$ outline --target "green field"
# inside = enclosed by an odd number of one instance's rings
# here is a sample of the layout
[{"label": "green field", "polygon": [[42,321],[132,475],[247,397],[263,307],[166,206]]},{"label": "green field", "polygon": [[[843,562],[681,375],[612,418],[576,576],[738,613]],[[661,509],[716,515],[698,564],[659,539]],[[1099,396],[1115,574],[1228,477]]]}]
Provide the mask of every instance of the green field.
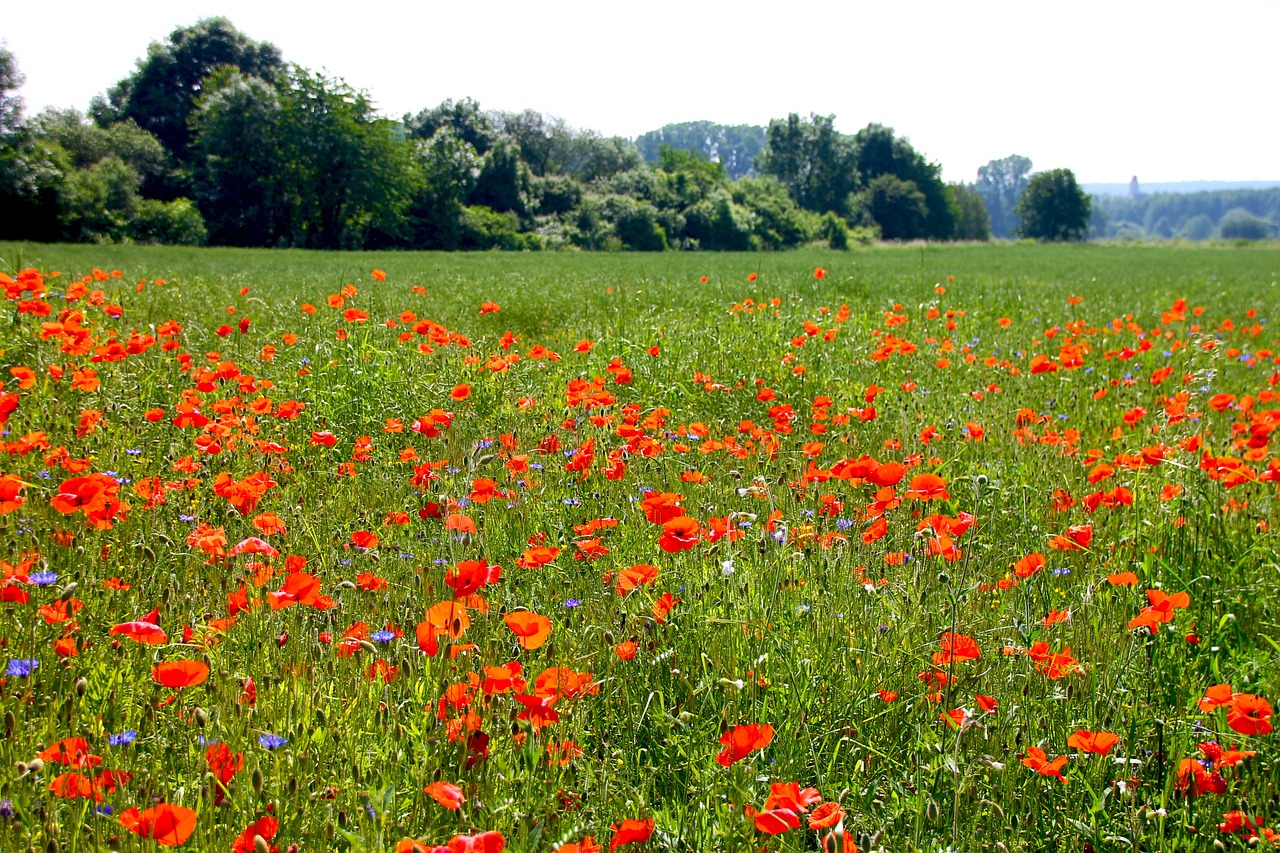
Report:
[{"label": "green field", "polygon": [[1280,815],[1280,766],[1269,703],[1280,696],[1279,455],[1269,441],[1280,422],[1280,251],[1273,247],[931,246],[777,254],[427,254],[0,244],[6,302],[0,320],[0,531],[0,642],[4,649],[0,850],[389,850],[852,850],[1199,850],[1268,847]]}]

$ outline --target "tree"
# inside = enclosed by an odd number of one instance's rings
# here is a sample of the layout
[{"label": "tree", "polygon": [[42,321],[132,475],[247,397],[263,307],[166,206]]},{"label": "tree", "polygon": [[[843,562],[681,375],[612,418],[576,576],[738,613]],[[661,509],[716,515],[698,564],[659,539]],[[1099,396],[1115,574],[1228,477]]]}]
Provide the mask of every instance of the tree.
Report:
[{"label": "tree", "polygon": [[478,102],[470,98],[464,98],[456,103],[451,99],[447,99],[434,108],[421,111],[415,115],[405,115],[403,121],[407,135],[414,139],[429,139],[439,129],[446,126],[452,127],[457,136],[472,146],[481,155],[485,155],[498,139],[492,118],[482,111]]},{"label": "tree", "polygon": [[975,187],[985,203],[990,218],[992,236],[999,238],[1010,238],[1019,227],[1015,210],[1019,198],[1027,187],[1033,162],[1028,158],[1016,154],[1002,159],[989,161],[987,165],[979,168]]},{"label": "tree", "polygon": [[880,227],[884,240],[904,240],[917,239],[923,234],[928,211],[924,195],[914,182],[903,180],[892,174],[884,173],[872,180],[863,194],[863,204]]},{"label": "tree", "polygon": [[[227,18],[216,17],[201,20],[192,26],[176,28],[165,43],[153,42],[133,73],[110,89],[105,96],[94,99],[89,111],[100,125],[105,126],[130,118],[143,129],[155,135],[180,165],[185,163],[193,135],[189,125],[189,118],[202,94],[205,79],[219,66],[233,66],[245,74],[273,80],[285,67],[278,49],[270,43],[253,41],[238,31]],[[177,192],[182,183],[176,177],[167,188],[170,193]]]},{"label": "tree", "polygon": [[493,112],[490,116],[497,131],[514,139],[520,149],[522,157],[534,175],[539,177],[566,173],[571,160],[574,135],[572,128],[563,120],[530,109],[519,113]]},{"label": "tree", "polygon": [[345,82],[294,67],[281,94],[281,118],[278,142],[283,159],[282,176],[289,215],[290,245],[321,249],[360,248],[375,236],[379,242],[392,241],[404,222],[402,215],[414,196],[419,180],[409,143],[401,138],[396,123],[377,117],[367,96],[350,88]]},{"label": "tree", "polygon": [[408,211],[411,234],[410,242],[414,247],[445,250],[457,248],[461,238],[461,221],[464,205],[475,186],[480,168],[480,159],[473,147],[459,136],[450,125],[437,131],[429,140],[417,142],[415,154],[422,175],[420,188]]},{"label": "tree", "polygon": [[192,115],[192,125],[195,135],[191,151],[193,194],[209,230],[209,241],[217,245],[269,246],[288,241],[283,188],[279,180],[283,173],[282,155],[277,142],[281,120],[280,97],[274,85],[262,79],[237,71],[224,75],[220,84],[211,84]]},{"label": "tree", "polygon": [[1268,239],[1271,229],[1269,223],[1255,216],[1246,209],[1238,207],[1230,210],[1224,214],[1219,224],[1219,233],[1223,239],[1235,239],[1255,241]]},{"label": "tree", "polygon": [[991,238],[991,227],[989,215],[981,195],[972,185],[959,183],[948,185],[955,222],[955,240],[965,240],[986,241]]},{"label": "tree", "polygon": [[0,147],[18,133],[22,122],[23,100],[16,93],[23,83],[24,79],[18,68],[16,60],[3,41],[0,41]]},{"label": "tree", "polygon": [[[948,240],[953,238],[955,227],[954,215],[946,186],[941,178],[941,167],[928,161],[912,147],[908,140],[895,134],[892,128],[873,123],[860,130],[854,137],[857,167],[862,179],[868,186],[881,176],[892,175],[901,181],[913,184],[922,196],[925,208],[923,220],[900,219],[887,229],[880,223],[886,239],[920,239]],[[909,221],[911,230],[891,237],[889,233],[903,227]]]},{"label": "tree", "polygon": [[812,115],[806,120],[793,113],[784,120],[771,120],[767,132],[767,145],[756,164],[761,173],[775,176],[786,188],[799,207],[819,213],[830,211],[843,215],[849,212],[850,196],[859,186],[856,148],[853,139],[834,130],[834,116]]},{"label": "tree", "polygon": [[636,138],[635,145],[645,161],[652,164],[660,162],[664,146],[675,150],[694,152],[723,167],[731,179],[736,180],[752,173],[755,160],[766,145],[766,131],[764,127],[749,125],[728,126],[706,121],[696,121],[666,125],[658,130],[648,132]]},{"label": "tree", "polygon": [[1027,188],[1019,198],[1015,211],[1021,221],[1019,232],[1024,236],[1043,241],[1063,241],[1083,239],[1087,230],[1091,212],[1091,201],[1080,187],[1070,169],[1056,169],[1032,175]]}]

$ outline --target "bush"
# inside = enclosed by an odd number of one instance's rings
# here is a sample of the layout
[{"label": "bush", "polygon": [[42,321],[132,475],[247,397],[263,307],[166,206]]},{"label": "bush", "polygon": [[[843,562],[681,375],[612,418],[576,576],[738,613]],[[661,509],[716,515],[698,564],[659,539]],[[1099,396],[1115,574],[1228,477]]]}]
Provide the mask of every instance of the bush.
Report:
[{"label": "bush", "polygon": [[519,218],[514,212],[496,212],[485,206],[468,206],[463,208],[461,220],[461,249],[535,250],[542,247],[537,235],[521,233]]},{"label": "bush", "polygon": [[848,226],[840,216],[830,211],[825,214],[822,220],[821,230],[819,235],[821,239],[826,241],[830,248],[836,250],[846,250],[850,248],[851,236]]},{"label": "bush", "polygon": [[1219,232],[1222,239],[1255,241],[1268,239],[1271,231],[1270,223],[1255,216],[1243,208],[1234,208],[1224,214],[1219,224]]},{"label": "bush", "polygon": [[1214,228],[1212,220],[1206,214],[1198,214],[1185,221],[1179,235],[1185,239],[1197,241],[1207,240],[1212,236]]},{"label": "bush", "polygon": [[180,198],[169,202],[148,199],[139,201],[137,215],[130,227],[129,236],[138,243],[169,245],[205,245],[208,234],[202,214],[189,199]]}]

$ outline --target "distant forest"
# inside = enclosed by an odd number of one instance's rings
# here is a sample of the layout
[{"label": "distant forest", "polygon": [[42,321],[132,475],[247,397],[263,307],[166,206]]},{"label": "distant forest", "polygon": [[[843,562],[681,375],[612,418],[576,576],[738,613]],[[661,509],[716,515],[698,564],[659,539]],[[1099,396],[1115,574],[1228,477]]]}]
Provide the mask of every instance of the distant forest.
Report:
[{"label": "distant forest", "polygon": [[[840,249],[881,240],[987,240],[1021,235],[1017,204],[1033,175],[1031,160],[1015,155],[987,163],[971,183],[945,183],[940,164],[928,160],[894,129],[873,123],[850,135],[835,130],[833,116],[791,114],[761,126],[689,122],[665,126],[630,140],[579,129],[544,113],[487,111],[473,100],[448,101],[393,120],[378,115],[369,97],[342,82],[286,62],[275,45],[254,41],[221,17],[177,29],[163,42],[153,42],[132,73],[92,101],[87,112],[51,108],[29,118],[16,92],[23,78],[11,54],[0,45],[0,239],[189,244],[315,248],[679,250],[770,250],[817,244]],[[1122,238],[1266,238],[1280,231],[1280,190],[1257,192],[1094,199],[1090,236]]]}]

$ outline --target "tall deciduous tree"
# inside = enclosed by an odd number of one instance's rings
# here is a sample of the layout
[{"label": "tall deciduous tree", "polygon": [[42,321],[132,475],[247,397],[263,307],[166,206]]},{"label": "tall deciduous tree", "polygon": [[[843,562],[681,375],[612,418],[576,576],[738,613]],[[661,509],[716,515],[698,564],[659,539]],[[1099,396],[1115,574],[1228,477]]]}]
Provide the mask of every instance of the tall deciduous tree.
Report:
[{"label": "tall deciduous tree", "polygon": [[955,227],[954,214],[946,186],[941,178],[941,167],[926,160],[905,138],[897,136],[892,128],[872,123],[861,130],[853,137],[857,155],[857,169],[868,186],[881,176],[891,175],[902,181],[914,184],[924,201],[925,212],[922,220],[898,218],[887,230],[877,217],[887,239],[891,232],[911,221],[911,232],[896,235],[896,239],[925,238],[939,240],[953,239]]},{"label": "tall deciduous tree", "polygon": [[1021,220],[1020,233],[1025,236],[1044,241],[1066,241],[1083,239],[1087,231],[1091,210],[1091,201],[1079,185],[1072,171],[1068,169],[1056,169],[1032,175],[1026,189],[1019,199],[1015,211]]},{"label": "tall deciduous tree", "polygon": [[[104,97],[95,98],[89,111],[102,126],[130,118],[142,128],[155,135],[180,165],[186,163],[188,148],[192,140],[189,119],[202,92],[205,79],[219,66],[232,66],[249,75],[270,79],[285,70],[279,50],[270,43],[254,41],[240,32],[225,17],[202,19],[192,26],[176,28],[165,43],[153,42],[133,73],[110,89]],[[176,175],[165,189],[172,193],[181,189],[181,177]]]},{"label": "tall deciduous tree", "polygon": [[991,234],[998,238],[1008,238],[1014,235],[1019,225],[1015,209],[1019,198],[1027,187],[1033,162],[1028,158],[1016,154],[1002,159],[989,161],[987,165],[979,168],[975,187],[985,203],[991,222]]},{"label": "tall deciduous tree", "polygon": [[812,114],[807,120],[792,112],[785,120],[771,120],[767,132],[767,146],[756,164],[762,173],[774,176],[782,183],[799,206],[818,213],[833,211],[846,216],[850,209],[850,196],[859,186],[856,146],[851,138],[834,130],[834,117]]},{"label": "tall deciduous tree", "polygon": [[972,185],[959,183],[948,185],[955,219],[955,240],[988,241],[991,237],[991,225],[989,215],[982,197]]}]

